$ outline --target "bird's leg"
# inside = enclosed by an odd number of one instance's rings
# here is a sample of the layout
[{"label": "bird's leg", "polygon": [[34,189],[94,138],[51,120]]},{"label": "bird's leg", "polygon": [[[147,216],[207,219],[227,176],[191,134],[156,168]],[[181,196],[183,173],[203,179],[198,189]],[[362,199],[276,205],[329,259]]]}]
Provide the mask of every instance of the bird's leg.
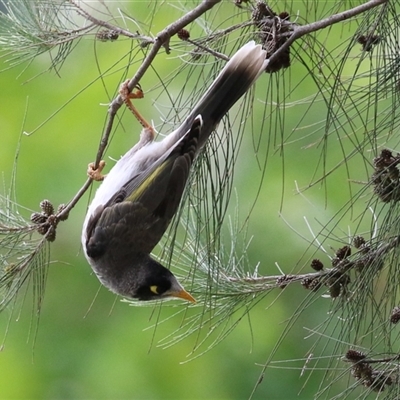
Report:
[{"label": "bird's leg", "polygon": [[88,166],[87,173],[88,177],[96,181],[103,181],[106,175],[104,175],[101,173],[106,164],[104,160],[101,160],[96,170],[94,167],[95,167],[95,163],[90,163]]},{"label": "bird's leg", "polygon": [[[142,132],[140,141],[146,142],[153,141],[155,135],[153,127],[145,120],[132,103],[131,99],[139,99],[144,97],[144,94],[142,90],[140,85],[138,83],[131,93],[128,88],[129,80],[128,80],[121,84],[120,88],[119,93],[124,102],[142,126],[144,128]],[[141,137],[144,135],[146,137]]]}]

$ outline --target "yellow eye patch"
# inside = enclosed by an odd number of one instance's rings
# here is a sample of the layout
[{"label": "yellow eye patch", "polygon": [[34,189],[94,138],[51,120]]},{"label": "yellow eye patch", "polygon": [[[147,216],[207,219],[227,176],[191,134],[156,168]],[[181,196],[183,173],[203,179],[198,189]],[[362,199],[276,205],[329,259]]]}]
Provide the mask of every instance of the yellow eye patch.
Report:
[{"label": "yellow eye patch", "polygon": [[150,286],[151,293],[152,292],[156,294],[158,294],[158,286],[154,285]]}]

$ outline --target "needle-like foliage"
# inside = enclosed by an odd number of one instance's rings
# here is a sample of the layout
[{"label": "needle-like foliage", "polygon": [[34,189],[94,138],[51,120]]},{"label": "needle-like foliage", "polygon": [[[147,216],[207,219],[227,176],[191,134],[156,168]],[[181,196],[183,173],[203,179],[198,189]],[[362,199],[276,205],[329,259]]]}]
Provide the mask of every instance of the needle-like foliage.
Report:
[{"label": "needle-like foliage", "polygon": [[[228,336],[241,321],[248,320],[254,307],[268,296],[272,308],[279,297],[287,295],[293,286],[302,286],[305,294],[296,301],[281,337],[267,359],[260,361],[260,376],[253,393],[269,370],[283,365],[276,358],[280,349],[302,323],[303,316],[322,308],[327,314],[314,326],[307,326],[307,339],[311,342],[308,356],[284,362],[287,368],[291,362],[308,381],[312,374],[321,374],[320,386],[315,398],[364,398],[384,395],[389,399],[398,398],[400,377],[396,325],[399,320],[399,211],[400,158],[397,154],[400,104],[399,7],[396,1],[274,1],[199,2],[195,7],[189,2],[174,6],[183,16],[153,39],[150,30],[133,34],[107,23],[88,8],[71,0],[67,2],[47,1],[19,1],[7,3],[8,14],[0,15],[0,48],[13,65],[50,50],[57,52],[50,65],[59,65],[69,54],[72,42],[98,28],[96,40],[116,40],[120,33],[132,39],[145,57],[129,83],[133,88],[153,64],[156,81],[148,90],[160,115],[154,124],[161,135],[166,134],[182,121],[232,53],[246,41],[255,40],[263,45],[271,61],[266,73],[221,123],[215,134],[197,160],[180,209],[161,245],[160,260],[181,271],[181,280],[198,301],[197,305],[179,308],[175,315],[180,318],[180,325],[159,343],[165,348],[184,340],[194,340],[190,360],[210,350]],[[1,256],[3,268],[0,284],[5,293],[1,305],[6,306],[32,276],[40,306],[48,263],[48,241],[55,238],[55,228],[64,212],[45,209],[31,218],[34,224],[23,222],[11,197],[4,196],[0,205]],[[279,274],[273,273],[263,259],[254,265],[249,256],[251,229],[255,208],[274,197],[283,220],[287,212],[288,197],[295,191],[298,199],[313,202],[314,195],[326,208],[316,217],[305,215],[306,234],[295,226],[281,244],[292,250],[288,242],[298,235],[303,241],[303,250],[298,253],[296,263],[286,266],[279,263]],[[179,59],[175,70],[157,70],[155,56],[162,46]],[[115,116],[122,103],[118,96],[110,105],[109,118],[98,153],[98,163],[107,145]],[[277,154],[280,158],[281,188],[272,189],[270,166]],[[247,192],[235,191],[235,179],[239,164],[250,177]],[[254,157],[244,164],[239,155],[243,143],[252,148]],[[307,162],[309,174],[298,176],[297,166]],[[87,188],[89,181],[67,207],[68,212]],[[229,215],[235,192],[239,210]],[[178,75],[186,83],[177,89],[173,84]],[[345,200],[334,200],[336,192],[345,193]],[[35,232],[41,229],[45,237],[35,239]],[[265,260],[272,250],[266,241]],[[134,21],[121,12],[125,24]],[[248,205],[243,218],[243,197]],[[190,20],[192,8],[199,13]],[[129,74],[127,65],[122,75]]]},{"label": "needle-like foliage", "polygon": [[50,260],[49,243],[46,236],[41,236],[37,233],[38,225],[32,222],[28,221],[20,214],[21,208],[16,202],[14,188],[14,183],[13,181],[6,195],[0,195],[0,258],[1,262],[0,279],[0,294],[1,298],[0,307],[1,312],[11,303],[15,302],[20,291],[28,290],[31,287],[33,291],[33,302],[36,314],[40,312],[43,299],[48,268]]}]

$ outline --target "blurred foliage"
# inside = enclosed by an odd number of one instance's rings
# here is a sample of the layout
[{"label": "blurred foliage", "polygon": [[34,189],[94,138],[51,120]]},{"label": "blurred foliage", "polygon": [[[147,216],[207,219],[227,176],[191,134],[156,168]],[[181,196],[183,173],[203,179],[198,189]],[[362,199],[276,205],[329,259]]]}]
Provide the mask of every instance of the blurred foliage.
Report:
[{"label": "blurred foliage", "polygon": [[[311,331],[335,312],[335,305],[329,297],[311,296],[301,287],[279,289],[260,298],[248,315],[237,311],[226,324],[240,322],[227,338],[209,352],[188,362],[202,337],[195,334],[169,348],[170,337],[178,334],[188,309],[177,303],[177,307],[131,307],[100,286],[85,260],[80,247],[80,231],[90,196],[85,196],[57,231],[57,239],[51,247],[51,263],[39,323],[28,293],[0,315],[0,323],[6,335],[0,357],[1,397],[7,399],[49,398],[148,399],[248,399],[271,352],[275,361],[271,363],[253,397],[273,399],[311,399],[318,390],[332,359],[339,359],[343,354],[335,354],[335,339],[324,345],[318,340],[322,334],[331,337],[338,328],[334,320],[321,334]],[[333,117],[339,135],[323,143],[327,103],[313,97],[320,85],[308,75],[305,66],[317,69],[316,55],[295,47],[297,62],[286,72],[261,78],[253,94],[256,100],[251,120],[242,131],[243,141],[235,168],[234,190],[227,212],[233,225],[243,223],[243,234],[249,266],[257,266],[261,275],[279,275],[281,267],[285,273],[307,269],[315,250],[314,234],[321,231],[326,252],[319,251],[318,255],[327,265],[337,249],[347,243],[354,232],[371,232],[371,218],[362,219],[370,188],[361,193],[359,204],[353,204],[353,213],[348,213],[350,195],[363,187],[371,171],[372,153],[344,161],[342,157],[354,148],[352,144],[335,145],[348,133],[346,123],[352,116],[340,114]],[[120,83],[135,72],[142,59],[142,51],[125,38],[102,44],[93,34],[80,41],[72,56],[62,61],[62,68],[48,71],[52,58],[45,52],[31,64],[22,64],[10,70],[5,59],[1,59],[0,124],[1,130],[0,163],[5,191],[11,185],[15,156],[18,148],[15,189],[16,200],[26,208],[19,211],[27,220],[45,197],[58,205],[71,199],[85,181],[87,164],[94,160],[104,126],[108,102],[114,97]],[[180,101],[182,92],[200,91],[200,80],[177,72],[184,58],[182,53],[160,53],[148,74],[140,81],[147,94],[139,106],[158,127],[176,111],[168,101]],[[146,33],[159,31],[192,4],[124,3],[120,13],[106,2],[121,20],[136,25],[125,16],[132,15]],[[115,159],[138,140],[139,126],[129,113],[122,112],[106,156]],[[315,40],[304,39],[303,49],[318,42],[331,52],[345,52],[337,43],[338,36],[344,42],[355,33],[345,24],[330,29]],[[231,4],[225,4],[212,16],[193,25],[192,36],[205,35],[212,29],[230,26],[225,12],[243,13]],[[369,69],[359,58],[361,45],[353,44],[349,64],[339,66],[342,78],[348,78],[354,69]],[[305,3],[296,5],[300,16],[308,12],[318,18],[329,15],[332,8],[307,10]],[[335,394],[354,384],[347,373],[336,383]],[[329,354],[328,359],[309,366],[310,347],[317,354]],[[228,250],[232,242],[228,226],[224,231],[223,242]],[[312,184],[331,169],[333,173],[321,184]],[[239,39],[245,42],[253,37],[249,32]],[[310,189],[301,194],[298,189],[309,185]],[[341,6],[345,8],[357,2],[344,2]],[[297,326],[288,331],[286,321]],[[168,97],[162,90],[162,83],[168,88]],[[340,159],[345,168],[335,168]],[[264,110],[272,110],[271,115],[261,114]],[[336,368],[349,371],[344,364]],[[297,83],[295,77],[306,76]],[[234,35],[229,44],[236,44]]]}]

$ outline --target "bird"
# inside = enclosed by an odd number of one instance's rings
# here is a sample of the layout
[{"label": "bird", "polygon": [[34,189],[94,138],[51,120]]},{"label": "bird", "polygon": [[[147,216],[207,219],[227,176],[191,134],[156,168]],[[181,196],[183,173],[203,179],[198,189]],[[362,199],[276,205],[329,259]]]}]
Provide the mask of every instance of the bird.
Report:
[{"label": "bird", "polygon": [[[230,59],[179,127],[161,140],[157,141],[152,127],[144,122],[135,114],[143,125],[138,143],[116,162],[97,190],[87,212],[83,226],[81,241],[84,253],[88,262],[102,284],[111,291],[126,298],[144,301],[176,298],[195,303],[194,297],[184,289],[170,270],[165,267],[150,254],[161,239],[178,209],[195,159],[220,121],[230,109],[250,88],[266,68],[268,61],[262,46],[251,41],[239,49]],[[96,171],[93,164],[89,164],[89,176],[98,178],[105,164],[103,160]],[[127,85],[121,87],[120,94],[128,105],[135,94],[129,95]]]}]

